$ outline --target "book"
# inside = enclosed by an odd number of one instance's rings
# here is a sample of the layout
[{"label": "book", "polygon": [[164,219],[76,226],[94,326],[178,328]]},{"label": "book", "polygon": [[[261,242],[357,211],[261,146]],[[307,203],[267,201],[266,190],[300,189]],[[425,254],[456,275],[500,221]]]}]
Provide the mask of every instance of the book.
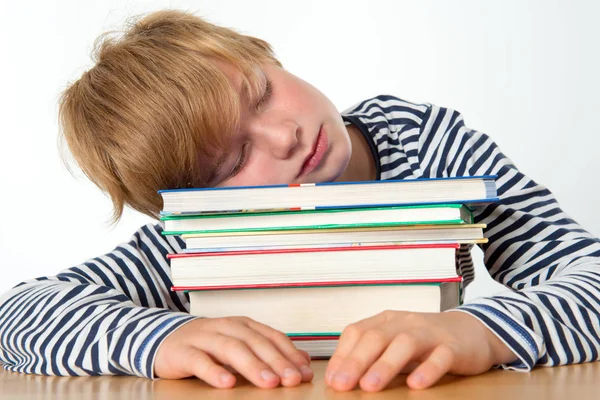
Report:
[{"label": "book", "polygon": [[306,335],[291,335],[290,337],[296,348],[307,352],[313,360],[326,359],[330,358],[334,353],[339,341],[339,335],[324,335],[320,336]]},{"label": "book", "polygon": [[211,233],[244,232],[268,230],[286,230],[314,228],[331,228],[404,225],[439,224],[468,224],[473,223],[473,216],[468,208],[459,204],[441,204],[439,205],[429,205],[398,207],[382,207],[314,210],[252,213],[238,213],[194,215],[164,216],[160,218],[164,223],[163,235],[177,235],[197,233]]},{"label": "book", "polygon": [[414,242],[423,243],[431,242],[440,243],[459,243],[463,244],[486,243],[487,239],[483,235],[484,224],[473,224],[451,225],[423,225],[384,227],[358,227],[352,228],[289,230],[270,231],[272,230],[259,231],[197,234],[187,234],[181,235],[186,244],[185,253],[211,252],[245,250],[288,249],[328,247],[341,247],[394,244]]},{"label": "book", "polygon": [[162,215],[263,211],[276,210],[293,210],[413,205],[426,204],[461,203],[465,204],[496,201],[497,195],[494,176],[479,176],[477,177],[458,177],[352,182],[335,182],[281,185],[196,188],[158,190],[163,200]]},{"label": "book", "polygon": [[213,318],[235,315],[243,315],[270,326],[283,332],[290,336],[299,335],[327,336],[338,335],[347,325],[389,309],[418,312],[440,312],[459,305],[459,287],[461,278],[455,276],[449,280],[430,283],[402,284],[385,284],[364,282],[356,285],[340,285],[309,287],[254,288],[230,290],[203,290],[190,292],[190,314]]},{"label": "book", "polygon": [[281,285],[294,285],[313,286],[330,282],[343,281],[347,283],[377,279],[382,283],[410,279],[416,280],[452,278],[456,277],[456,252],[461,245],[453,244],[416,244],[315,248],[197,253],[187,253],[169,254],[174,290],[196,290],[200,288],[210,289],[256,286],[269,287]]}]

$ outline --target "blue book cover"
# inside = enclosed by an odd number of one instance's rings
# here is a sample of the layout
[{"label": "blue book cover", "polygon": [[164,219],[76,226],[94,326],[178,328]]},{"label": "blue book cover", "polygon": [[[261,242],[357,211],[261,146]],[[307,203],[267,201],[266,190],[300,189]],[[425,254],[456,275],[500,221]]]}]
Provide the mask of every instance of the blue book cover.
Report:
[{"label": "blue book cover", "polygon": [[211,213],[254,212],[269,211],[330,209],[335,208],[380,207],[406,205],[435,204],[453,203],[466,204],[492,202],[498,200],[494,174],[487,176],[473,176],[374,181],[348,182],[335,182],[249,186],[170,189],[158,190],[162,197],[164,205],[161,215],[187,215]]}]

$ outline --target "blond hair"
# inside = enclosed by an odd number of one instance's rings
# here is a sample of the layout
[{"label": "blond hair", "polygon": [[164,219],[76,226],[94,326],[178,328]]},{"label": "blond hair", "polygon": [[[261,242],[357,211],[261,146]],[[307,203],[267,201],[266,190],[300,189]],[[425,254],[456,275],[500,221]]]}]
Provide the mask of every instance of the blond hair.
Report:
[{"label": "blond hair", "polygon": [[192,14],[179,11],[159,11],[135,20],[117,39],[109,32],[97,38],[92,55],[95,65],[64,91],[60,100],[59,118],[63,137],[76,162],[88,178],[111,197],[113,204],[112,222],[116,223],[121,217],[125,205],[157,219],[163,204],[158,189],[207,186],[212,176],[211,168],[220,152],[226,150],[230,134],[238,128],[240,112],[240,100],[227,75],[216,66],[214,61],[225,61],[241,72],[243,89],[250,96],[257,96],[260,85],[256,67],[268,62],[280,65],[267,42],[210,23]]}]

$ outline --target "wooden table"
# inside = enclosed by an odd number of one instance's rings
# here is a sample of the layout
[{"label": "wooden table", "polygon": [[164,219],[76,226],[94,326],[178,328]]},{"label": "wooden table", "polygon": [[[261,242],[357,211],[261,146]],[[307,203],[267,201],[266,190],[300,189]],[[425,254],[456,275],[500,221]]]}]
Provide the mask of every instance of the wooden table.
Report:
[{"label": "wooden table", "polygon": [[173,380],[151,380],[133,377],[50,377],[12,373],[4,371],[0,372],[0,400],[24,399],[133,399],[137,400],[156,399],[162,400],[223,399],[282,399],[286,400],[323,399],[417,399],[421,400],[438,399],[477,399],[490,400],[494,399],[513,400],[517,399],[540,400],[560,399],[575,400],[600,399],[600,362],[553,368],[538,368],[530,373],[496,370],[474,377],[463,377],[447,376],[435,387],[425,390],[410,390],[404,384],[405,376],[399,376],[387,390],[377,393],[367,393],[357,389],[351,392],[339,393],[325,386],[323,380],[326,361],[316,361],[312,363],[315,374],[313,382],[293,388],[259,389],[240,379],[235,389],[213,389],[197,379]]}]

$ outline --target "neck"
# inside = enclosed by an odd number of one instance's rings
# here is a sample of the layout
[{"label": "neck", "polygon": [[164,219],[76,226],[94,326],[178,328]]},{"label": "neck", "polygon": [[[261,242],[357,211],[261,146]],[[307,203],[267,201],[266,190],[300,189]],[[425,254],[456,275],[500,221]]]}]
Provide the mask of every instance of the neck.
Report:
[{"label": "neck", "polygon": [[348,166],[340,176],[335,181],[342,182],[361,181],[376,180],[376,165],[370,150],[369,146],[361,132],[353,125],[351,124],[346,126],[350,138],[352,151],[350,160]]}]

